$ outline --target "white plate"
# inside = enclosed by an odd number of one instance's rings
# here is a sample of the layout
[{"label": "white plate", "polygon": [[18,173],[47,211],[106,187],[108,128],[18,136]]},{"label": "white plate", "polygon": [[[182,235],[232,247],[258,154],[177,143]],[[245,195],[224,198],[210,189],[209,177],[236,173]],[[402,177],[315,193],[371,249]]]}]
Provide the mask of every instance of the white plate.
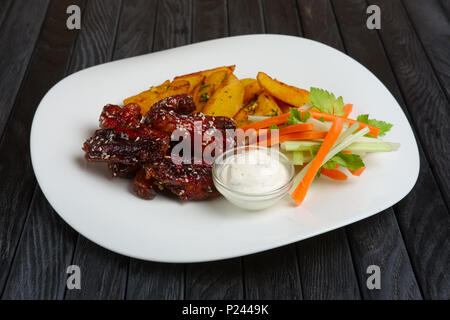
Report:
[{"label": "white plate", "polygon": [[[398,103],[380,81],[369,71],[353,59],[334,49],[314,41],[295,37],[275,35],[250,35],[210,41],[96,66],[71,75],[54,86],[41,102],[34,119],[31,135],[31,151],[33,166],[39,183],[47,199],[62,218],[78,232],[102,246],[116,252],[141,259],[165,262],[200,262],[234,257],[262,251],[298,241],[347,225],[375,214],[391,206],[403,198],[414,187],[419,171],[418,148],[411,128]],[[335,182],[322,177],[314,183],[301,207],[293,207],[287,198],[272,208],[258,213],[240,210],[221,198],[213,201],[183,203],[171,200],[160,195],[153,201],[140,200],[131,192],[131,181],[111,178],[104,164],[87,164],[80,146],[98,128],[98,118],[103,106],[108,103],[121,103],[123,98],[137,93],[174,76],[223,65],[237,64],[236,75],[241,78],[255,77],[258,71],[262,71],[285,82],[304,88],[315,87],[324,88],[344,97],[345,101],[355,105],[354,110],[359,113],[370,113],[371,117],[388,121],[395,125],[385,140],[402,143],[398,152],[371,155],[366,158],[367,171],[359,178],[351,178],[345,182]]]}]

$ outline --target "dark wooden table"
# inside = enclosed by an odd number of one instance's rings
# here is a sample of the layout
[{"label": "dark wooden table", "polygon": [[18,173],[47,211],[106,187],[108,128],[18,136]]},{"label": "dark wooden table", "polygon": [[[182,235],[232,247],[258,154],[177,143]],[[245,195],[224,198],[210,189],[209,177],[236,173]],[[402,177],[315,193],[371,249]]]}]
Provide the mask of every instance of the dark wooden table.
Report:
[{"label": "dark wooden table", "polygon": [[[0,294],[3,299],[450,299],[450,104],[450,0],[218,0],[0,0]],[[36,182],[30,162],[29,135],[33,114],[44,94],[59,80],[76,71],[105,62],[215,38],[252,33],[280,33],[315,39],[347,53],[375,73],[398,100],[412,124],[420,149],[421,170],[417,184],[408,196],[396,205],[368,219],[318,237],[259,254],[225,261],[197,264],[165,264],[139,261],[110,252],[85,239],[61,220],[46,200]],[[75,3],[82,8],[81,30],[68,31],[66,7]],[[66,289],[67,267],[72,264],[80,266],[82,273],[82,290]],[[381,30],[368,30],[366,9],[371,3],[381,7]],[[369,290],[366,285],[368,265],[378,265],[381,269],[381,290]]]}]

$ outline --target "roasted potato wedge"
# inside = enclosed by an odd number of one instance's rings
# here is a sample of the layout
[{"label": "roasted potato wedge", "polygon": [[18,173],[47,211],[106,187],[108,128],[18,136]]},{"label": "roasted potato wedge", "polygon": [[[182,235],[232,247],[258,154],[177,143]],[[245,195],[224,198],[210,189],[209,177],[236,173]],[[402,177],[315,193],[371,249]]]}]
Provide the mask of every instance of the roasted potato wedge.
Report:
[{"label": "roasted potato wedge", "polygon": [[306,90],[302,89],[292,86],[288,85],[270,77],[263,72],[259,72],[257,78],[260,85],[263,88],[267,91],[273,96],[282,101],[286,103],[297,107],[302,106],[310,102],[310,93]]},{"label": "roasted potato wedge", "polygon": [[200,74],[195,74],[180,76],[174,78],[174,81],[183,80],[188,81],[190,85],[189,90],[189,92],[192,92],[197,85],[204,81],[205,77],[203,74],[199,73]]},{"label": "roasted potato wedge", "polygon": [[254,81],[258,81],[256,79],[252,78],[243,78],[245,79],[240,79],[241,82],[244,87],[251,83],[256,82]]},{"label": "roasted potato wedge", "polygon": [[227,69],[223,69],[225,70],[220,70],[210,74],[201,84],[197,86],[195,90],[192,94],[194,102],[196,106],[196,112],[199,112],[203,110],[209,100],[213,95],[216,90],[225,82],[229,75],[230,75],[231,71]]},{"label": "roasted potato wedge", "polygon": [[254,115],[257,104],[256,100],[254,100],[246,105],[240,109],[236,115],[233,118],[238,128],[241,127],[245,126],[251,123],[252,122],[248,120],[248,116],[250,115]]},{"label": "roasted potato wedge", "polygon": [[241,109],[243,102],[244,92],[244,88],[242,84],[238,78],[231,73],[222,84],[214,93],[208,101],[202,111],[204,113],[208,115],[216,116],[220,116],[233,117]]},{"label": "roasted potato wedge", "polygon": [[265,91],[259,95],[257,101],[256,106],[254,110],[254,115],[261,116],[275,116],[280,115],[283,113],[274,99],[268,92]]},{"label": "roasted potato wedge", "polygon": [[173,79],[176,80],[186,80],[190,83],[190,87],[189,92],[192,92],[197,85],[203,81],[209,76],[213,73],[219,71],[224,71],[224,70],[228,71],[232,73],[235,69],[235,65],[231,66],[224,66],[212,69],[197,72],[189,74],[178,76]]},{"label": "roasted potato wedge", "polygon": [[171,82],[167,80],[162,84],[156,87],[153,87],[149,90],[143,92],[135,96],[128,98],[124,100],[124,104],[132,103],[136,103],[140,105],[142,115],[145,115],[152,106],[157,102],[167,97],[174,95],[181,94],[189,92],[190,83],[186,80],[175,80]]},{"label": "roasted potato wedge", "polygon": [[277,104],[280,109],[281,109],[283,113],[287,113],[290,112],[290,109],[292,106],[274,97],[273,98]]},{"label": "roasted potato wedge", "polygon": [[256,99],[257,97],[263,90],[256,79],[250,79],[253,81],[246,81],[242,83],[246,83],[244,86],[244,103],[245,105],[252,101]]}]

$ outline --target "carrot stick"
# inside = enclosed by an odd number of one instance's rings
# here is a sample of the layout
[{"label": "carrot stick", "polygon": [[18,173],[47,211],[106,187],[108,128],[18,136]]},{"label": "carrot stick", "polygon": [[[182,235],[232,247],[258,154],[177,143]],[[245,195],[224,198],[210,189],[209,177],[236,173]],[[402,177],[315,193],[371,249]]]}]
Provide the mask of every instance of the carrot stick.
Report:
[{"label": "carrot stick", "polygon": [[276,139],[271,139],[270,137],[266,140],[259,141],[259,145],[263,144],[264,141],[268,141],[267,142],[266,146],[268,147],[288,141],[305,140],[323,139],[327,136],[327,132],[325,131],[307,131],[305,132],[299,132],[282,135],[280,135],[278,140]]},{"label": "carrot stick", "polygon": [[292,125],[287,127],[281,128],[279,131],[279,136],[292,133],[308,131],[312,131],[314,128],[313,124],[308,124],[304,123],[306,124],[302,124]]},{"label": "carrot stick", "polygon": [[[359,125],[359,129],[363,129],[364,127],[368,127],[370,130],[370,134],[375,137],[378,136],[379,130],[379,128],[363,123],[357,121],[353,119],[351,119],[344,117],[337,116],[325,113],[315,112],[310,112],[311,116],[316,119],[321,119],[322,117],[324,121],[329,121],[331,122],[337,119],[341,119],[346,122],[350,124],[348,125],[353,125],[354,123],[358,123]],[[303,113],[308,111],[305,110],[300,110]]]},{"label": "carrot stick", "polygon": [[320,173],[334,180],[344,181],[345,180],[348,178],[346,174],[339,170],[333,169],[328,169],[322,168]]},{"label": "carrot stick", "polygon": [[340,118],[336,118],[317,154],[313,160],[308,170],[302,180],[294,191],[291,195],[297,205],[300,205],[304,199],[309,188],[312,182],[316,176],[318,171],[319,171],[326,156],[329,152],[338,138],[343,128],[343,124],[344,120]]},{"label": "carrot stick", "polygon": [[[333,122],[337,119],[341,119],[353,126],[354,122],[359,124],[359,130],[367,126],[370,130],[370,134],[375,137],[377,137],[379,132],[379,128],[363,123],[356,121],[356,120],[324,113],[299,109],[302,114],[309,112],[313,118],[318,119],[323,119],[324,121],[328,121]],[[274,124],[276,125],[280,124],[285,123],[290,116],[290,113],[286,113],[281,115],[273,117],[268,118],[264,120],[256,122],[241,128],[245,130],[250,129],[260,129],[267,128]]]},{"label": "carrot stick", "polygon": [[255,129],[255,130],[267,128],[271,126],[272,125],[277,125],[283,123],[285,123],[290,115],[290,113],[286,113],[281,115],[272,117],[256,122],[253,123],[246,126],[241,127],[244,131],[250,129]]},{"label": "carrot stick", "polygon": [[353,104],[348,104],[344,106],[344,114],[346,115],[344,115],[347,119],[350,113],[351,113],[353,108]]},{"label": "carrot stick", "polygon": [[349,171],[353,174],[351,175],[357,176],[361,176],[361,174],[365,171],[366,167],[362,167],[356,170],[350,170],[349,168]]}]

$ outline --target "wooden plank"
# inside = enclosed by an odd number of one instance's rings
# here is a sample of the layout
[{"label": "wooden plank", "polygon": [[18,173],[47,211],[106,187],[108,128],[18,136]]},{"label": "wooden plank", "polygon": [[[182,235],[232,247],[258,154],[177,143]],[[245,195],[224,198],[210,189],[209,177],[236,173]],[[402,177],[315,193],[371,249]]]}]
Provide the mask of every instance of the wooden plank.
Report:
[{"label": "wooden plank", "polygon": [[186,265],[185,294],[185,299],[190,300],[198,300],[207,299],[214,300],[243,299],[243,288],[242,279],[241,258],[230,260],[206,263],[194,264]]},{"label": "wooden plank", "polygon": [[68,274],[66,272],[71,260],[77,233],[59,218],[43,195],[38,187],[35,194],[30,209],[30,216],[28,220],[14,260],[9,278],[1,299],[23,299],[27,300],[34,299],[44,300],[53,299],[63,299]]},{"label": "wooden plank", "polygon": [[265,28],[263,14],[263,9],[259,0],[248,0],[244,1],[238,0],[228,0],[228,11],[229,31],[231,36],[265,32]]},{"label": "wooden plank", "polygon": [[[130,259],[127,285],[126,292],[126,299],[134,299],[138,300],[147,299],[179,299],[183,297],[184,274],[184,269],[182,265],[178,264],[166,264],[150,262],[146,262],[135,259]],[[123,5],[116,45],[114,55],[114,59],[120,59],[151,52],[153,47],[157,10],[158,10],[157,1],[139,0],[125,1]]]},{"label": "wooden plank", "polygon": [[182,299],[184,294],[184,267],[180,264],[167,264],[151,262],[147,262],[134,259],[130,259],[129,276],[127,286],[127,292],[126,299],[135,300],[169,300]]},{"label": "wooden plank", "polygon": [[339,33],[334,16],[330,0],[297,0],[297,4],[301,19],[304,36],[323,43],[342,51],[343,49]]},{"label": "wooden plank", "polygon": [[[12,3],[12,0],[4,0],[0,2],[0,29],[1,27],[3,22],[5,17],[6,17],[9,11],[10,7]],[[0,31],[1,33],[1,28]]]},{"label": "wooden plank", "polygon": [[[427,160],[419,143],[419,147],[421,167],[418,182],[408,196],[399,204],[395,208],[398,224],[406,241],[406,245],[414,271],[425,298],[438,297],[433,291],[437,288],[442,288],[441,284],[426,279],[430,276],[430,268],[439,279],[448,269],[448,256],[444,255],[432,260],[426,259],[423,254],[422,248],[427,247],[433,252],[447,243],[448,239],[448,232],[441,232],[441,226],[446,226],[450,230],[445,204],[432,174]],[[362,1],[353,1],[351,6],[344,5],[338,1],[335,2],[336,15],[343,33],[344,41],[349,54],[368,68],[384,83],[400,104],[409,118],[403,98],[391,69],[382,44],[375,30],[368,31],[363,22],[366,18],[365,11],[367,4]],[[412,295],[406,289],[415,287],[407,284],[416,282],[408,276],[409,272],[384,282],[391,284],[398,282],[394,287],[400,288],[395,298],[419,298],[419,295]],[[383,289],[379,292],[375,290],[370,292],[372,298],[378,298],[372,294],[388,298],[388,292]],[[435,238],[424,237],[417,230],[434,234]],[[377,251],[377,247],[384,247],[381,243],[377,246],[373,246],[373,250]],[[388,257],[387,261],[392,261],[388,252],[384,250]],[[392,238],[392,235],[386,234],[386,238]],[[405,265],[399,261],[395,265]],[[390,268],[387,264],[383,269]],[[431,207],[429,203],[435,203]]]},{"label": "wooden plank", "polygon": [[164,1],[159,1],[157,19],[154,47],[154,51],[159,51],[191,43],[192,33],[192,0],[166,0]]},{"label": "wooden plank", "polygon": [[[302,281],[303,295],[303,299],[360,299],[360,295],[358,283],[353,264],[347,237],[344,228],[305,241],[298,243],[298,250],[300,273]],[[303,0],[297,2],[303,29],[305,37],[321,42],[334,47],[342,51],[343,47],[330,2],[325,0]]]},{"label": "wooden plank", "polygon": [[310,239],[303,241],[298,244],[298,256],[302,286],[303,299],[310,300],[331,300],[360,299],[360,295],[357,281],[353,267],[349,248],[345,233],[342,229],[335,231]]},{"label": "wooden plank", "polygon": [[245,280],[246,298],[255,300],[280,299],[287,300],[302,299],[302,289],[300,281],[300,276],[298,268],[298,263],[294,244],[285,247],[246,257],[244,259]]},{"label": "wooden plank", "polygon": [[227,3],[223,0],[196,0],[194,3],[194,8],[193,15],[194,19],[193,42],[205,41],[212,39],[226,37],[228,34],[228,24]]},{"label": "wooden plank", "polygon": [[[0,152],[2,156],[0,162],[0,221],[0,271],[0,294],[3,290],[9,273],[10,268],[25,221],[36,183],[30,161],[29,134],[34,113],[37,106],[45,94],[63,75],[70,56],[76,33],[60,27],[61,23],[65,27],[65,7],[63,12],[59,13],[66,1],[53,1],[49,10],[55,16],[46,19],[31,62],[29,72],[25,80],[0,143]],[[29,283],[34,282],[32,271],[26,270],[13,270],[13,277],[18,277],[25,281],[23,272],[28,272],[30,276]],[[28,260],[25,252],[19,251],[18,255],[20,259]],[[23,288],[19,288],[12,295],[24,295]],[[41,204],[32,207],[41,210]],[[28,239],[28,231],[26,230],[24,239]]]},{"label": "wooden plank", "polygon": [[440,5],[441,3],[442,8],[446,14],[449,19],[450,17],[450,1],[446,0],[440,0]]},{"label": "wooden plank", "polygon": [[[72,263],[80,267],[82,276],[82,290],[66,290],[65,299],[123,299],[125,295],[127,274],[129,259],[101,248],[83,237],[79,236]],[[97,0],[88,2],[83,17],[83,24],[73,55],[69,71],[74,72],[90,66],[106,62],[112,58],[115,39],[121,8],[122,0]]]},{"label": "wooden plank", "polygon": [[[361,290],[364,298],[369,299],[421,299],[421,295],[398,224],[392,209],[388,209],[378,215],[351,226],[347,228],[351,246],[355,257],[355,265],[361,285]],[[334,6],[336,17],[340,27],[347,52],[377,74],[380,78],[386,80],[385,85],[392,86],[395,82],[379,41],[376,30],[368,30],[366,26],[367,13],[366,13],[367,3],[363,0],[340,1],[336,0]],[[369,290],[365,284],[367,277],[366,270],[369,265],[378,265],[382,271],[382,290]]]},{"label": "wooden plank", "polygon": [[265,0],[263,3],[263,9],[265,21],[266,29],[268,33],[279,34],[291,35],[296,36],[301,35],[302,31],[295,0],[286,0],[282,1],[276,0]]},{"label": "wooden plank", "polygon": [[125,257],[107,250],[97,245],[85,238],[79,235],[74,258],[72,264],[80,267],[81,275],[81,290],[66,290],[65,299],[70,300],[116,300],[125,298],[128,267],[129,263],[129,259]]},{"label": "wooden plank", "polygon": [[114,54],[114,59],[121,59],[133,56],[145,54],[152,51],[155,29],[155,25],[157,9],[157,0],[128,0],[123,3],[123,6]]},{"label": "wooden plank", "polygon": [[416,31],[433,66],[436,74],[446,95],[450,100],[450,51],[449,47],[450,39],[450,19],[446,14],[438,0],[426,0],[416,1],[407,0],[403,2]]},{"label": "wooden plank", "polygon": [[[428,60],[421,44],[413,29],[401,3],[397,1],[372,1],[368,2],[380,6],[382,12],[384,12],[380,34],[407,105],[408,109],[421,140],[424,150],[448,207],[450,203],[450,139],[446,138],[450,129],[450,109],[448,100],[441,88],[431,65]],[[424,106],[428,106],[426,113],[423,112]]]},{"label": "wooden plank", "polygon": [[[379,300],[399,300],[422,299],[422,297],[417,281],[413,271],[409,257],[392,208],[390,208],[378,214],[362,221],[347,227],[350,244],[354,258],[355,268],[359,281],[362,295],[364,299]],[[381,290],[368,289],[366,282],[371,273],[367,273],[368,266],[374,266],[380,267],[381,285]]]},{"label": "wooden plank", "polygon": [[5,128],[8,118],[13,107],[16,96],[20,88],[38,37],[49,4],[49,0],[37,0],[32,2],[24,0],[16,0],[13,4],[4,20],[0,33],[0,72],[1,76],[0,81],[0,137]]}]

